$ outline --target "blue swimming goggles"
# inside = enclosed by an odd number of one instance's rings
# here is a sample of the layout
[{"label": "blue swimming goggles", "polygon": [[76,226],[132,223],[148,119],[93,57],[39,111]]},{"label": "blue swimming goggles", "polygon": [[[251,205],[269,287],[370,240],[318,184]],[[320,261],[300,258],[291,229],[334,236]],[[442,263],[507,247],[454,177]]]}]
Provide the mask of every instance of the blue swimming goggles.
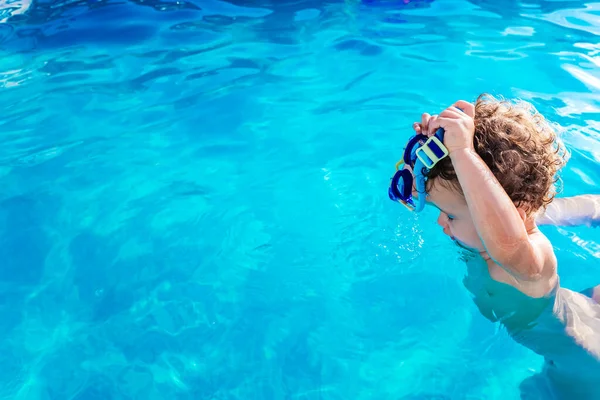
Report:
[{"label": "blue swimming goggles", "polygon": [[[410,139],[404,152],[403,159],[396,164],[396,172],[392,178],[388,193],[391,200],[398,202],[402,204],[412,211],[420,212],[425,206],[426,183],[427,177],[423,174],[430,170],[441,160],[448,156],[448,150],[443,144],[444,132],[444,128],[439,128],[436,132],[434,136],[428,137],[422,134],[418,134]],[[416,181],[416,190],[420,194],[415,202],[412,195],[413,179]],[[413,172],[403,167],[403,165],[407,165],[411,167]]]}]

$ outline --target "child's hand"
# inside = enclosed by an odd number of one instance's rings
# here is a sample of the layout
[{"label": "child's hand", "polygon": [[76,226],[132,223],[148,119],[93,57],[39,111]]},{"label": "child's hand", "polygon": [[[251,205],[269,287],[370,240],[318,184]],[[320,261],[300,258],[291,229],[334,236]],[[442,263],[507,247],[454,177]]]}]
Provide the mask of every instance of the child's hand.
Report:
[{"label": "child's hand", "polygon": [[466,149],[473,149],[474,123],[474,116],[475,112],[473,104],[461,100],[445,110],[437,117],[431,117],[427,119],[427,132],[422,132],[431,137],[441,126],[445,130],[444,143],[450,154],[459,150]]},{"label": "child's hand", "polygon": [[431,122],[437,118],[437,115],[431,115],[427,113],[423,113],[425,114],[422,114],[422,119],[420,123],[418,122],[414,122],[413,124],[413,128],[416,134],[423,134],[429,136],[429,126]]}]

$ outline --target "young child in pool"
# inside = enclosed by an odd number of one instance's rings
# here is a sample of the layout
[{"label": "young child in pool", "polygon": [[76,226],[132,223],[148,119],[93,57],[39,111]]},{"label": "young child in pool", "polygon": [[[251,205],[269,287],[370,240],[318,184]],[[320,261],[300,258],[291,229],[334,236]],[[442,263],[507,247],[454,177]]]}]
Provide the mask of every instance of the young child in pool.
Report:
[{"label": "young child in pool", "polygon": [[584,295],[561,287],[557,270],[557,262],[552,245],[538,228],[539,224],[571,224],[598,222],[600,215],[600,196],[584,196],[553,200],[556,174],[565,162],[563,149],[554,131],[544,118],[525,102],[513,103],[482,94],[474,105],[460,100],[437,116],[423,114],[422,121],[413,125],[417,135],[410,140],[389,190],[391,198],[418,212],[427,204],[440,210],[437,222],[454,242],[466,251],[467,273],[464,282],[481,313],[493,322],[500,322],[514,340],[545,358],[543,378],[552,388],[553,393],[560,398],[579,399],[600,399],[600,287],[588,289]]}]

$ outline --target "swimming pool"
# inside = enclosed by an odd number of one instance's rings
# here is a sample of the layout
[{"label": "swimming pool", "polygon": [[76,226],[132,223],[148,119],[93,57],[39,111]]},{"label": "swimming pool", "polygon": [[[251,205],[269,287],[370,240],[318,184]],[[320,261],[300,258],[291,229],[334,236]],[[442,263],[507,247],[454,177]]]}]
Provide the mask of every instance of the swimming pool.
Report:
[{"label": "swimming pool", "polygon": [[[473,100],[482,91],[525,98],[562,127],[572,158],[563,175],[566,195],[600,192],[600,44],[600,3],[577,1],[292,1],[142,0],[128,1],[0,1],[0,133],[2,138],[0,220],[1,399],[518,399],[520,383],[540,370],[542,359],[516,344],[478,313],[461,281],[466,271],[451,243],[434,224],[436,214],[410,215],[387,199],[387,184],[412,123],[424,112],[438,112],[459,98]],[[562,284],[577,291],[600,283],[600,231],[586,228],[545,228],[556,247]]]}]

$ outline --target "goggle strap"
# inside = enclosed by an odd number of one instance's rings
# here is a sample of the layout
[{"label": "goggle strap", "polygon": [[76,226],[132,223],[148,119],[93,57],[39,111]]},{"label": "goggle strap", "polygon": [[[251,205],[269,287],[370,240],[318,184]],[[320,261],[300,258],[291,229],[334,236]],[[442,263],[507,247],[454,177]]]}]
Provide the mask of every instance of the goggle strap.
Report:
[{"label": "goggle strap", "polygon": [[[441,128],[439,129],[435,136],[430,137],[421,147],[417,149],[416,153],[416,157],[429,169],[433,168],[438,162],[448,156],[449,152],[442,142],[438,137],[439,136],[443,137],[443,129]],[[440,130],[442,131],[440,135]]]},{"label": "goggle strap", "polygon": [[424,166],[421,160],[419,158],[415,164],[414,170],[415,176],[415,184],[418,194],[417,203],[415,209],[416,212],[419,212],[423,210],[425,205],[426,189],[426,179],[423,174],[423,170]]},{"label": "goggle strap", "polygon": [[404,160],[404,163],[412,167],[415,165],[412,162],[414,150],[416,145],[419,144],[420,141],[428,139],[426,135],[420,134],[419,134],[410,139],[405,149],[403,160]]}]

